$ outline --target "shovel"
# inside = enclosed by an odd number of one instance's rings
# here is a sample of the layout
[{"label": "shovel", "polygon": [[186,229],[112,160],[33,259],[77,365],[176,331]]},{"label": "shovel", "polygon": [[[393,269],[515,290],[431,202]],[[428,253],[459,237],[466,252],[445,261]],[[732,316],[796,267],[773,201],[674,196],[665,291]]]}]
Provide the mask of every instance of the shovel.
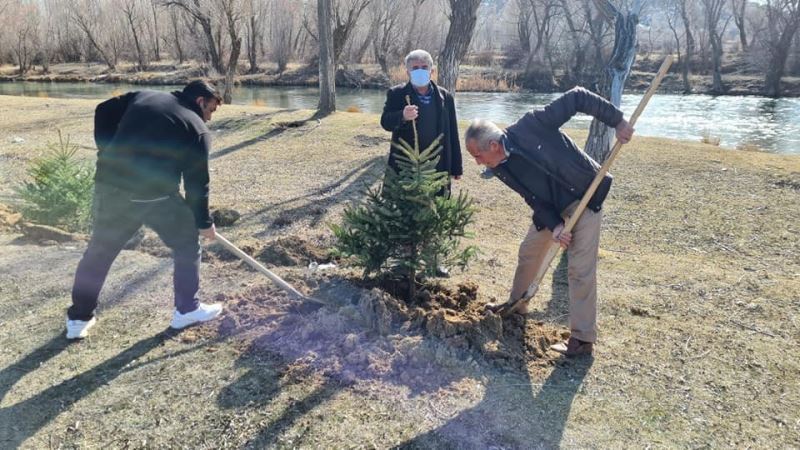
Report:
[{"label": "shovel", "polygon": [[241,250],[220,234],[216,232],[216,240],[220,242],[224,247],[243,261],[258,271],[265,275],[279,287],[298,299],[315,303],[331,307],[331,303],[315,298],[306,296],[297,290],[277,275],[265,267],[253,258]]},{"label": "shovel", "polygon": [[[552,243],[532,283],[522,296],[516,299],[511,299],[505,303],[495,304],[487,304],[485,308],[503,317],[507,317],[529,301],[537,292],[541,283],[560,247],[560,243]],[[623,144],[618,140],[613,147],[609,156],[599,170],[596,176],[581,200],[574,213],[565,224],[563,231],[570,232],[582,214],[591,198],[617,156]],[[650,86],[629,120],[631,126],[635,125],[636,121],[655,92],[672,63],[673,57],[669,54],[663,62]]]}]

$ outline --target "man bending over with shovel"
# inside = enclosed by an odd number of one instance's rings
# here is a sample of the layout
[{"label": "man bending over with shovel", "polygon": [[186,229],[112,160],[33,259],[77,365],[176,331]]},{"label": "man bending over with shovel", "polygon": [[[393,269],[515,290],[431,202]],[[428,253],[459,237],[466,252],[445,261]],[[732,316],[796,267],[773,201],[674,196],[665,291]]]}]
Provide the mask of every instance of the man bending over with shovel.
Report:
[{"label": "man bending over with shovel", "polygon": [[616,130],[616,138],[624,144],[631,139],[634,130],[615,106],[598,95],[578,87],[569,91],[542,109],[532,111],[504,130],[485,120],[475,120],[465,132],[465,141],[467,149],[477,162],[490,168],[499,179],[522,196],[534,212],[533,222],[519,248],[518,261],[509,301],[513,305],[510,313],[527,314],[528,300],[516,301],[523,297],[540,269],[551,242],[555,241],[568,251],[569,313],[571,336],[565,345],[556,348],[568,356],[591,354],[596,337],[596,304],[597,298],[596,269],[602,213],[600,208],[610,189],[612,176],[606,175],[570,234],[564,231],[564,219],[574,214],[582,196],[588,189],[600,167],[566,135],[559,128],[578,112],[589,114]]},{"label": "man bending over with shovel", "polygon": [[[131,92],[102,103],[97,107],[95,117],[95,138],[98,149],[98,157],[95,184],[93,230],[87,249],[77,268],[72,294],[72,304],[67,313],[67,339],[85,338],[96,320],[94,316],[98,296],[111,265],[125,244],[143,224],[152,228],[173,252],[175,309],[170,327],[179,329],[215,318],[221,313],[222,305],[201,303],[198,299],[200,255],[199,234],[208,239],[215,239],[215,229],[208,210],[209,181],[208,158],[211,145],[209,129],[205,125],[222,101],[214,86],[197,79],[181,90],[171,93],[149,91]],[[178,193],[182,178],[186,198]]]}]

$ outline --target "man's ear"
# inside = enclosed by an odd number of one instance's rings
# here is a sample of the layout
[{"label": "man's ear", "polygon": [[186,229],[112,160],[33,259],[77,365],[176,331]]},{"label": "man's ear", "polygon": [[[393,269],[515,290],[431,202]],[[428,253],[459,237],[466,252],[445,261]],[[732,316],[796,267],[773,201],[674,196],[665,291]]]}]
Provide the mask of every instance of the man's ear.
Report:
[{"label": "man's ear", "polygon": [[195,99],[195,103],[202,109],[204,108],[204,98],[201,96],[200,96]]}]

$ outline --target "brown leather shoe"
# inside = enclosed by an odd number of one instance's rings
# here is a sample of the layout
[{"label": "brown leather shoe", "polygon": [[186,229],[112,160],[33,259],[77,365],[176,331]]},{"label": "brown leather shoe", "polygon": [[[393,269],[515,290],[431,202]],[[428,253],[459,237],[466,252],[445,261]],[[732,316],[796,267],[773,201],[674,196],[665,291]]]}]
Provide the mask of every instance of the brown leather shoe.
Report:
[{"label": "brown leather shoe", "polygon": [[552,345],[550,349],[563,354],[568,357],[571,357],[583,355],[591,355],[593,351],[593,343],[582,341],[576,338],[570,337],[568,341]]}]

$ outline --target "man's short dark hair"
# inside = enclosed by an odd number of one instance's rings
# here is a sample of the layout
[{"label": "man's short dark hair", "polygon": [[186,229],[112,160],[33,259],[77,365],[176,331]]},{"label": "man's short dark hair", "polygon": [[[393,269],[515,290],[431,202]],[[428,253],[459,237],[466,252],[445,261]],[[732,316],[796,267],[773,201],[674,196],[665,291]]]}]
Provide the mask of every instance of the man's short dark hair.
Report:
[{"label": "man's short dark hair", "polygon": [[223,99],[216,89],[213,84],[205,80],[200,79],[189,82],[182,91],[185,96],[191,99],[195,99],[198,97],[202,97],[206,99],[215,98],[219,103],[223,103]]}]

